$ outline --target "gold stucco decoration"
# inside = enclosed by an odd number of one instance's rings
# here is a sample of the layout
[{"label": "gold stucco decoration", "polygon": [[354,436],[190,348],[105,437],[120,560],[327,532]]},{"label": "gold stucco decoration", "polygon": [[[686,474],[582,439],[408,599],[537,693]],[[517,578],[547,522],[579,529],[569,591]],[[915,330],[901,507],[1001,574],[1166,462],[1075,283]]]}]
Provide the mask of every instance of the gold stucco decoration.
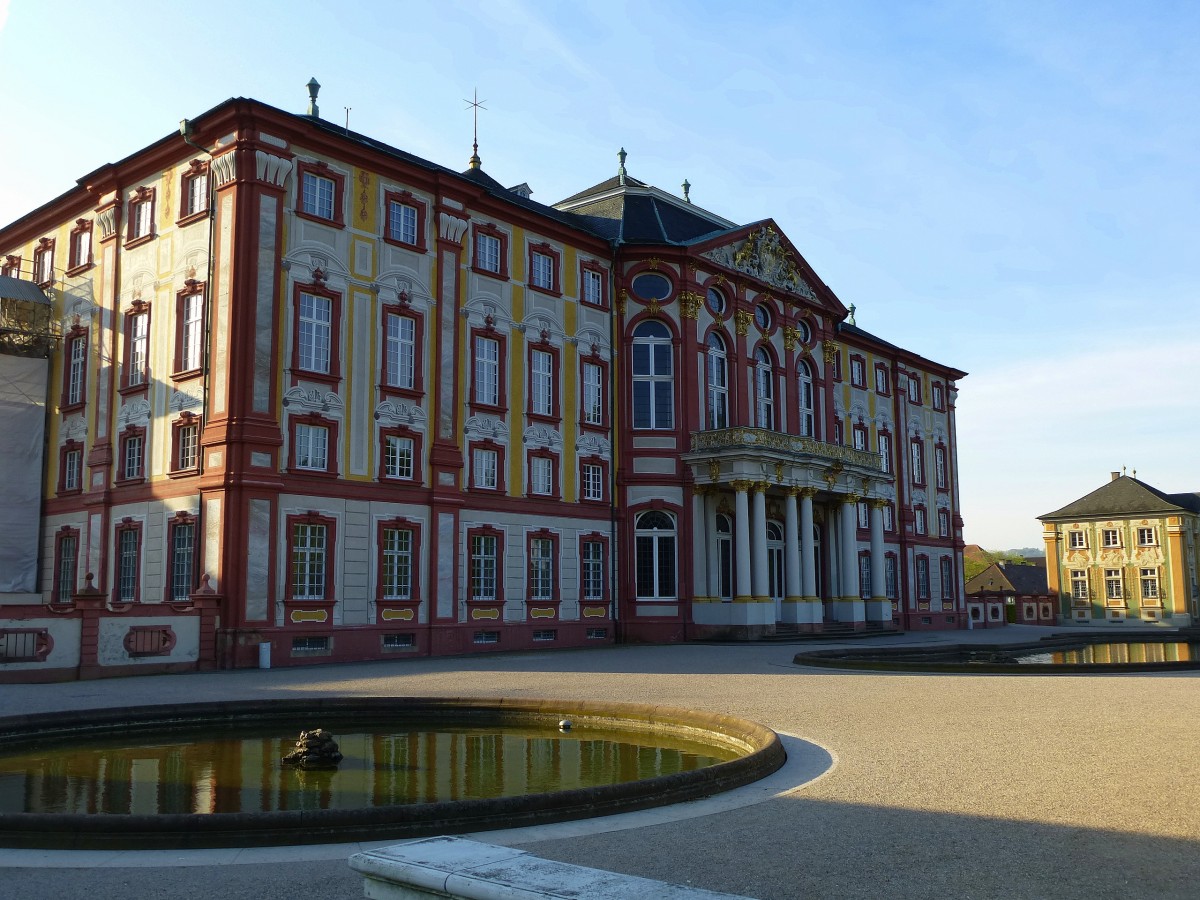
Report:
[{"label": "gold stucco decoration", "polygon": [[735,325],[736,331],[739,336],[746,336],[753,321],[753,314],[747,310],[738,310],[735,314]]},{"label": "gold stucco decoration", "polygon": [[785,325],[782,330],[783,336],[783,340],[785,351],[790,352],[794,351],[799,339],[799,330],[793,326]]},{"label": "gold stucco decoration", "polygon": [[832,364],[841,349],[835,341],[827,340],[823,344],[823,353],[825,364]]},{"label": "gold stucco decoration", "polygon": [[680,294],[679,299],[681,310],[681,316],[686,319],[694,320],[698,319],[698,313],[703,301],[702,297],[698,293],[690,291],[685,291]]}]

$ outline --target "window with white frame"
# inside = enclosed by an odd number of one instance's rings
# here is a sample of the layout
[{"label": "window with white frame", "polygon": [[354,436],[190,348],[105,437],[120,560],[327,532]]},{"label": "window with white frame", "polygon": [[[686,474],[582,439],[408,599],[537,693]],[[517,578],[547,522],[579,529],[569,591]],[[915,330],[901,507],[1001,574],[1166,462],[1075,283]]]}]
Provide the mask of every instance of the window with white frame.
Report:
[{"label": "window with white frame", "polygon": [[553,462],[550,458],[542,456],[530,456],[529,462],[530,494],[549,496],[553,494]]},{"label": "window with white frame", "polygon": [[534,537],[529,540],[528,574],[529,584],[529,599],[536,601],[548,601],[554,599],[554,540],[548,537]]},{"label": "window with white frame", "polygon": [[1119,547],[1121,546],[1119,529],[1102,529],[1102,546],[1106,548]]},{"label": "window with white frame", "polygon": [[1073,599],[1080,600],[1088,600],[1089,594],[1087,576],[1086,570],[1072,569],[1070,573],[1071,590]]},{"label": "window with white frame", "polygon": [[176,470],[189,470],[197,468],[199,455],[198,437],[199,433],[199,424],[192,423],[178,426],[176,434],[177,447]]},{"label": "window with white frame", "polygon": [[586,601],[601,601],[604,597],[605,565],[604,542],[596,540],[584,540],[581,544],[580,558],[581,574],[581,587],[582,599]]},{"label": "window with white frame", "polygon": [[870,509],[867,501],[861,500],[856,503],[857,527],[862,530],[868,529],[870,525]]},{"label": "window with white frame", "polygon": [[801,435],[809,437],[815,436],[815,413],[812,371],[807,361],[801,359],[797,364],[798,386],[798,395],[800,411],[799,430]]},{"label": "window with white frame", "polygon": [[84,224],[84,220],[79,220],[81,226],[72,232],[71,237],[69,257],[69,268],[73,269],[89,265],[92,259],[92,227],[90,223]]},{"label": "window with white frame", "polygon": [[715,332],[710,334],[707,343],[707,428],[712,429],[722,429],[728,427],[728,382],[726,349],[724,339]]},{"label": "window with white frame", "polygon": [[388,234],[394,240],[413,245],[418,244],[418,211],[413,205],[394,200],[388,202]]},{"label": "window with white frame", "polygon": [[857,425],[852,427],[852,436],[854,449],[862,451],[866,451],[868,442],[868,433],[865,426]]},{"label": "window with white frame", "polygon": [[327,526],[322,524],[297,522],[293,523],[292,540],[291,577],[292,599],[304,601],[324,600],[326,595],[326,576]]},{"label": "window with white frame", "polygon": [[940,578],[941,594],[943,599],[953,599],[955,595],[953,571],[953,565],[950,557],[944,556],[940,558]]},{"label": "window with white frame", "polygon": [[948,488],[948,477],[946,451],[944,447],[939,446],[935,446],[935,475],[937,488],[944,490]]},{"label": "window with white frame", "polygon": [[325,471],[328,467],[328,431],[326,427],[302,423],[297,423],[294,431],[296,444],[294,459],[295,468]]},{"label": "window with white frame", "polygon": [[920,404],[922,399],[922,391],[921,376],[916,373],[909,373],[908,378],[908,392],[909,402],[913,404]]},{"label": "window with white frame", "polygon": [[185,217],[206,211],[208,207],[208,169],[198,169],[195,173],[185,176],[184,181],[185,197],[183,213]]},{"label": "window with white frame", "polygon": [[143,474],[144,444],[144,437],[140,432],[125,435],[122,442],[123,446],[121,476],[125,480],[132,480],[141,478]]},{"label": "window with white frame", "polygon": [[530,413],[536,415],[551,416],[555,413],[554,400],[554,358],[551,352],[543,350],[533,349],[530,354]]},{"label": "window with white frame", "polygon": [[912,440],[910,444],[911,468],[911,474],[912,484],[921,485],[925,484],[925,478],[923,445],[920,440]]},{"label": "window with white frame", "polygon": [[185,601],[189,599],[194,586],[195,523],[191,521],[182,520],[172,523],[170,530],[170,598],[176,601]]},{"label": "window with white frame", "polygon": [[587,425],[602,426],[605,420],[604,413],[604,390],[603,367],[597,364],[585,362],[582,367],[583,375],[583,422]]},{"label": "window with white frame", "polygon": [[118,530],[117,551],[117,582],[116,599],[125,602],[132,602],[137,599],[140,547],[140,531],[136,528],[123,528]]},{"label": "window with white frame", "polygon": [[593,463],[583,463],[581,467],[582,493],[582,499],[590,501],[604,501],[604,470],[602,465]]},{"label": "window with white frame", "polygon": [[500,238],[494,235],[476,232],[475,267],[494,273],[501,273],[501,262],[500,258],[501,246]]},{"label": "window with white frame", "polygon": [[87,346],[86,333],[71,337],[68,342],[69,348],[69,362],[67,376],[66,405],[75,406],[84,403],[84,381],[86,370]]},{"label": "window with white frame", "polygon": [[57,577],[55,599],[62,604],[70,601],[75,591],[78,554],[78,536],[77,532],[62,535],[58,542],[58,552]]},{"label": "window with white frame", "polygon": [[180,341],[178,371],[185,372],[201,369],[203,346],[204,294],[199,291],[181,297]]},{"label": "window with white frame", "polygon": [[323,374],[330,374],[332,322],[333,300],[327,297],[301,292],[300,296],[298,330],[299,366],[301,370]]},{"label": "window with white frame", "polygon": [[635,329],[632,352],[633,386],[633,423],[636,430],[668,430],[673,428],[674,397],[673,351],[670,330],[659,321],[645,321]]},{"label": "window with white frame", "polygon": [[153,202],[152,195],[142,195],[140,199],[132,200],[130,214],[131,218],[129,238],[135,239],[153,234]]},{"label": "window with white frame", "polygon": [[876,390],[878,394],[885,395],[889,394],[890,388],[889,381],[889,377],[887,369],[881,366],[877,366],[875,370],[876,384]]},{"label": "window with white frame", "polygon": [[889,502],[883,508],[884,530],[890,532],[895,530],[895,515],[893,503]]},{"label": "window with white frame", "polygon": [[497,594],[498,536],[491,534],[472,534],[470,540],[470,596],[472,600],[496,600]]},{"label": "window with white frame", "polygon": [[1068,545],[1070,549],[1078,549],[1087,548],[1086,533],[1078,530],[1073,530],[1068,533]]},{"label": "window with white frame", "polygon": [[386,600],[412,600],[413,568],[413,532],[410,528],[384,527],[381,533],[381,560],[382,598]]},{"label": "window with white frame", "polygon": [[1106,600],[1121,600],[1123,597],[1123,585],[1122,570],[1118,568],[1104,569]]},{"label": "window with white frame", "polygon": [[498,488],[497,451],[481,448],[474,448],[472,455],[472,467],[473,485],[478,488],[493,489]]},{"label": "window with white frame", "polygon": [[916,588],[918,598],[928,600],[930,597],[930,585],[929,562],[927,557],[923,556],[917,556],[915,562]]},{"label": "window with white frame", "polygon": [[932,386],[932,400],[934,408],[940,410],[944,409],[944,390],[941,384],[935,382]]},{"label": "window with white frame", "polygon": [[81,472],[82,450],[66,450],[63,455],[63,464],[62,483],[64,491],[75,491],[81,489]]},{"label": "window with white frame", "polygon": [[927,530],[926,511],[923,507],[914,507],[914,530],[917,535],[925,535]]},{"label": "window with white frame", "polygon": [[635,573],[636,593],[637,599],[674,599],[676,595],[676,533],[674,516],[666,512],[656,510],[640,513],[635,520]]},{"label": "window with white frame", "polygon": [[858,559],[859,565],[859,596],[863,599],[869,599],[871,596],[871,560],[869,554],[860,554]]},{"label": "window with white frame", "polygon": [[46,239],[34,253],[34,282],[43,285],[48,284],[54,280],[54,242]]},{"label": "window with white frame", "polygon": [[850,361],[851,373],[851,382],[853,386],[860,387],[864,387],[866,383],[865,378],[865,363],[863,359],[852,356]]},{"label": "window with white frame", "polygon": [[893,555],[888,554],[885,558],[885,592],[887,597],[895,599],[898,595],[897,558]]},{"label": "window with white frame", "polygon": [[555,260],[551,255],[532,250],[531,257],[531,285],[549,291],[555,290]]},{"label": "window with white frame", "polygon": [[1159,591],[1158,568],[1140,568],[1141,596],[1143,600],[1159,600]]},{"label": "window with white frame", "polygon": [[582,274],[582,300],[587,303],[599,306],[604,305],[603,284],[603,276],[601,272],[585,269]]},{"label": "window with white frame", "polygon": [[938,511],[939,537],[950,537],[950,514],[948,510],[942,509]]},{"label": "window with white frame", "polygon": [[128,344],[127,353],[126,386],[133,387],[145,384],[148,379],[148,359],[149,313],[127,315],[127,336]]},{"label": "window with white frame", "polygon": [[892,472],[891,457],[891,439],[889,434],[879,433],[877,436],[877,447],[881,462],[881,467],[883,472],[888,473]]},{"label": "window with white frame", "polygon": [[313,172],[302,172],[302,209],[305,214],[333,221],[335,217],[335,199],[336,181],[332,178],[317,174]]},{"label": "window with white frame", "polygon": [[404,479],[412,479],[414,475],[414,442],[413,438],[394,435],[386,435],[384,441],[384,475],[389,478]]},{"label": "window with white frame", "polygon": [[1155,529],[1154,527],[1138,527],[1137,532],[1138,546],[1152,546],[1157,545]]},{"label": "window with white frame", "polygon": [[388,313],[385,317],[386,365],[385,372],[386,386],[410,390],[415,388],[415,320],[409,316]]},{"label": "window with white frame", "polygon": [[478,335],[474,339],[474,394],[475,402],[482,405],[498,406],[500,394],[499,375],[499,361],[500,355],[499,340]]},{"label": "window with white frame", "polygon": [[766,348],[761,347],[756,351],[755,374],[756,426],[760,428],[771,429],[775,427],[774,404],[774,369],[771,357]]}]

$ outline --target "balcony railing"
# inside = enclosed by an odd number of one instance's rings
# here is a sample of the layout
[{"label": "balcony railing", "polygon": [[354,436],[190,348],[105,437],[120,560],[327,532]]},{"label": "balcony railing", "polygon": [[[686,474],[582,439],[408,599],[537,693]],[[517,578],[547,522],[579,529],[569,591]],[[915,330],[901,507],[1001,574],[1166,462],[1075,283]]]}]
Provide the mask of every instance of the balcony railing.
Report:
[{"label": "balcony railing", "polygon": [[766,429],[745,427],[696,432],[691,435],[691,449],[692,453],[734,450],[763,450],[795,457],[815,457],[825,460],[837,461],[877,471],[883,471],[882,459],[878,453],[823,442],[813,438],[786,434]]}]

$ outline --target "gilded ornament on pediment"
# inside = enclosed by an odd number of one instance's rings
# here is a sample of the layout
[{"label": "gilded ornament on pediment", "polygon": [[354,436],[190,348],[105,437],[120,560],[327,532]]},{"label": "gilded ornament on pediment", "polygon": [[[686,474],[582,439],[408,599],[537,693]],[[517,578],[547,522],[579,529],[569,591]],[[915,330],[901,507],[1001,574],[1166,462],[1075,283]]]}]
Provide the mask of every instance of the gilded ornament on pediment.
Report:
[{"label": "gilded ornament on pediment", "polygon": [[753,321],[753,314],[747,310],[738,310],[735,314],[735,325],[736,333],[740,336],[746,336]]},{"label": "gilded ornament on pediment", "polygon": [[715,283],[719,286],[723,286],[726,281],[725,277],[723,273],[718,273],[715,278]]},{"label": "gilded ornament on pediment", "polygon": [[686,319],[690,319],[694,320],[698,319],[698,313],[703,301],[702,297],[698,293],[690,291],[685,291],[680,294],[679,300],[681,309],[681,316]]},{"label": "gilded ornament on pediment", "polygon": [[840,350],[839,346],[836,342],[829,340],[823,341],[823,353],[825,364],[832,364]]},{"label": "gilded ornament on pediment", "polygon": [[783,333],[783,339],[785,351],[790,352],[794,351],[799,339],[799,330],[794,327],[786,324],[782,329]]},{"label": "gilded ornament on pediment", "polygon": [[710,481],[715,482],[719,481],[721,468],[720,463],[714,460],[709,462],[709,473]]},{"label": "gilded ornament on pediment", "polygon": [[648,314],[652,317],[659,317],[662,313],[662,307],[659,301],[656,298],[655,300],[651,300],[647,307]]},{"label": "gilded ornament on pediment", "polygon": [[650,257],[647,262],[649,269],[653,271],[657,271],[660,265],[660,260],[656,257]]}]

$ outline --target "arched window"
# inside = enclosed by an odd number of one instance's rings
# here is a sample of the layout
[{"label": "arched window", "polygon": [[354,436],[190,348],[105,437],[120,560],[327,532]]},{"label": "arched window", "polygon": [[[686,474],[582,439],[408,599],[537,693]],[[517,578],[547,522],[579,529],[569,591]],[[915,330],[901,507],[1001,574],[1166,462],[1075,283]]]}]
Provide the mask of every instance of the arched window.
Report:
[{"label": "arched window", "polygon": [[774,378],[774,367],[769,351],[764,347],[760,347],[755,353],[755,371],[756,427],[768,429],[775,429]]},{"label": "arched window", "polygon": [[675,519],[671,514],[656,510],[642,513],[636,518],[635,533],[635,547],[636,593],[637,599],[676,599],[676,542]]},{"label": "arched window", "polygon": [[718,596],[725,601],[731,601],[733,597],[734,569],[733,538],[731,523],[729,517],[723,514],[718,514],[716,518],[716,525],[719,561],[718,568]]},{"label": "arched window", "polygon": [[633,407],[634,429],[668,430],[673,428],[673,352],[670,332],[662,322],[648,321],[638,326],[634,333],[633,346],[633,372],[634,388]]},{"label": "arched window", "polygon": [[707,397],[706,424],[709,429],[723,429],[728,427],[728,368],[725,342],[719,334],[714,333],[709,336],[707,355]]},{"label": "arched window", "polygon": [[809,363],[805,360],[800,360],[797,365],[798,376],[799,418],[800,434],[809,437],[815,436],[814,424],[815,420],[814,393],[812,373]]}]

